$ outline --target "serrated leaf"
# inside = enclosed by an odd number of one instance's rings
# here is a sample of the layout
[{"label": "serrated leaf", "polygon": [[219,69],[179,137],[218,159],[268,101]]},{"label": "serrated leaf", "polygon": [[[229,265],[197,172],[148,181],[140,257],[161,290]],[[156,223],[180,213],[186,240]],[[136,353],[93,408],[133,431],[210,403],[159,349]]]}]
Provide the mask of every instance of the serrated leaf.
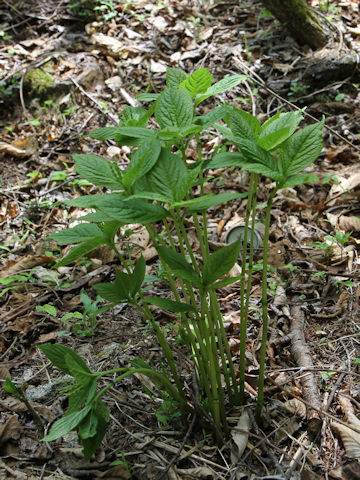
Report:
[{"label": "serrated leaf", "polygon": [[146,264],[143,256],[141,256],[138,261],[135,267],[131,276],[130,289],[130,294],[133,296],[139,291],[144,280],[145,274]]},{"label": "serrated leaf", "polygon": [[213,285],[213,288],[221,288],[237,282],[241,280],[241,277],[239,276],[235,276],[237,277],[229,277],[224,279],[217,282]]},{"label": "serrated leaf", "polygon": [[144,300],[145,302],[159,307],[166,310],[173,312],[194,312],[195,308],[192,305],[181,302],[175,301],[169,299],[157,297],[145,297]]},{"label": "serrated leaf", "polygon": [[103,237],[97,237],[85,242],[83,242],[76,246],[71,249],[68,255],[56,263],[56,267],[67,265],[77,260],[93,250],[98,247],[106,243],[106,239]]},{"label": "serrated leaf", "polygon": [[89,402],[94,396],[96,392],[97,388],[97,379],[94,377],[91,383],[77,384],[72,387],[70,392],[68,395],[68,408],[65,415],[69,415],[72,413],[80,410],[85,402]]},{"label": "serrated leaf", "polygon": [[173,87],[178,88],[179,86],[188,76],[183,70],[176,68],[168,68],[166,71],[166,83],[167,87]]},{"label": "serrated leaf", "polygon": [[87,195],[69,200],[63,202],[65,205],[84,208],[96,208],[98,204],[102,202],[104,198],[112,199],[114,202],[118,200],[122,200],[127,197],[121,193],[110,193],[105,195],[103,194]]},{"label": "serrated leaf", "polygon": [[92,407],[92,412],[96,415],[97,421],[96,434],[90,438],[86,439],[80,439],[83,449],[84,456],[86,460],[90,460],[91,457],[96,451],[100,445],[103,438],[106,432],[108,422],[110,418],[110,414],[108,409],[103,401],[100,398]]},{"label": "serrated leaf", "polygon": [[76,363],[82,367],[82,369],[88,373],[92,373],[83,360],[79,355],[70,348],[64,345],[58,344],[51,344],[47,343],[39,346],[38,347],[49,359],[54,365],[65,373],[71,376],[70,370],[66,362],[65,357],[67,355],[72,358]]},{"label": "serrated leaf", "polygon": [[258,119],[247,112],[241,110],[234,107],[232,108],[228,107],[228,113],[226,118],[230,128],[232,132],[235,136],[241,137],[248,140],[256,142],[259,135],[261,129],[261,125]]},{"label": "serrated leaf", "polygon": [[192,98],[201,93],[205,93],[212,84],[213,78],[209,71],[204,68],[199,68],[201,69],[196,70],[179,85],[179,88],[183,88],[189,92]]},{"label": "serrated leaf", "polygon": [[192,283],[197,286],[201,286],[201,280],[197,273],[195,272],[193,268],[182,255],[172,250],[172,249],[161,246],[157,249],[160,256],[160,259],[166,263],[169,267],[172,273],[177,276],[183,279]]},{"label": "serrated leaf", "polygon": [[161,128],[163,129],[167,127],[174,127],[181,128],[186,127],[192,124],[193,114],[193,108],[191,96],[186,90],[170,87],[164,91],[156,102],[155,111],[155,118]]},{"label": "serrated leaf", "polygon": [[193,212],[197,212],[206,210],[211,207],[215,205],[221,204],[235,199],[244,198],[248,194],[230,193],[225,193],[219,194],[213,197],[209,198],[199,197],[202,198],[202,201],[189,206],[186,213]]},{"label": "serrated leaf", "polygon": [[303,116],[301,111],[292,112],[282,113],[272,121],[268,121],[262,126],[260,135],[259,136],[258,145],[260,146],[264,145],[263,149],[269,150],[273,149],[279,145],[295,131],[298,125],[302,121]]},{"label": "serrated leaf", "polygon": [[215,124],[215,123],[224,118],[227,112],[226,105],[221,105],[223,106],[218,107],[202,116],[198,116],[194,118],[194,123],[199,124],[201,125],[203,130],[204,130]]},{"label": "serrated leaf", "polygon": [[79,425],[77,431],[79,438],[83,440],[94,437],[96,434],[98,423],[98,419],[94,409],[91,409],[87,416],[85,417]]},{"label": "serrated leaf", "polygon": [[91,138],[104,141],[109,140],[115,139],[116,135],[120,134],[119,133],[119,127],[104,127],[97,129],[89,134],[87,136]]},{"label": "serrated leaf", "polygon": [[124,174],[122,178],[122,182],[125,187],[128,188],[139,178],[146,174],[153,167],[157,160],[159,156],[161,150],[161,146],[159,140],[155,137],[154,137],[145,144],[141,145],[139,149],[132,154],[131,159],[129,166]]},{"label": "serrated leaf", "polygon": [[55,232],[49,236],[58,243],[62,245],[77,243],[89,240],[91,240],[95,237],[104,238],[103,232],[98,225],[89,223],[84,223],[71,228],[66,229],[59,232]]},{"label": "serrated leaf", "polygon": [[244,155],[240,152],[223,152],[216,155],[211,159],[205,163],[206,169],[214,169],[226,167],[232,167],[237,166],[241,167],[245,160]]},{"label": "serrated leaf", "polygon": [[114,304],[118,304],[126,302],[129,300],[129,294],[131,287],[131,277],[118,269],[116,271],[116,277],[114,283],[99,283],[93,286],[98,294],[103,298]]},{"label": "serrated leaf", "polygon": [[148,174],[147,177],[147,181],[152,191],[160,194],[172,201],[179,201],[183,199],[186,194],[188,189],[187,178],[187,169],[183,161],[177,156],[169,152],[167,148],[162,148],[158,161]]},{"label": "serrated leaf", "polygon": [[280,159],[281,173],[285,176],[289,176],[297,173],[309,166],[317,159],[322,149],[322,130],[324,123],[323,121],[304,128],[288,139],[285,144],[281,146],[280,155]]},{"label": "serrated leaf", "polygon": [[248,78],[246,75],[232,75],[234,76],[226,75],[223,79],[209,87],[207,91],[203,94],[198,95],[196,98],[196,106],[208,97],[222,93],[234,87]]},{"label": "serrated leaf", "polygon": [[243,139],[236,137],[236,141],[234,143],[240,148],[245,160],[242,163],[242,168],[251,172],[259,173],[275,180],[280,180],[284,177],[279,173],[277,164],[274,158],[271,154],[260,147],[253,142]]},{"label": "serrated leaf", "polygon": [[141,93],[136,97],[138,101],[151,102],[157,100],[160,95],[161,94],[151,93]]},{"label": "serrated leaf", "polygon": [[65,362],[69,370],[71,376],[75,378],[79,384],[84,384],[88,385],[94,381],[94,378],[92,373],[87,366],[84,361],[80,357],[76,357],[67,353],[65,356]]},{"label": "serrated leaf", "polygon": [[319,179],[316,175],[312,174],[296,174],[288,177],[287,177],[285,181],[279,185],[279,188],[290,188],[297,185],[301,184],[312,183],[318,181]]},{"label": "serrated leaf", "polygon": [[108,160],[93,154],[74,154],[73,157],[75,161],[75,169],[83,178],[97,186],[104,186],[114,190],[123,190],[123,185],[121,179],[121,173],[119,169],[116,170],[116,166],[112,165]]},{"label": "serrated leaf", "polygon": [[119,127],[135,126],[140,127],[145,127],[148,120],[148,111],[142,107],[138,107],[126,106],[119,120]]},{"label": "serrated leaf", "polygon": [[255,143],[262,148],[267,151],[270,151],[274,149],[288,138],[290,134],[290,129],[288,128],[283,128],[283,129],[272,132],[265,136],[261,138]]},{"label": "serrated leaf", "polygon": [[166,217],[170,214],[164,208],[159,205],[149,203],[145,200],[139,199],[135,199],[129,202],[123,201],[114,202],[110,199],[108,202],[105,198],[99,207],[99,211],[104,213],[114,219],[125,224],[134,223],[141,223],[145,224],[159,221]]},{"label": "serrated leaf", "polygon": [[227,246],[220,249],[211,254],[208,261],[204,266],[202,270],[203,285],[207,287],[224,275],[231,269],[236,262],[239,256],[241,246],[240,241],[236,241]]},{"label": "serrated leaf", "polygon": [[65,435],[77,427],[81,422],[85,418],[89,412],[92,406],[85,406],[82,410],[74,412],[68,415],[63,417],[55,422],[51,428],[49,434],[45,436],[42,440],[49,442],[57,439]]}]

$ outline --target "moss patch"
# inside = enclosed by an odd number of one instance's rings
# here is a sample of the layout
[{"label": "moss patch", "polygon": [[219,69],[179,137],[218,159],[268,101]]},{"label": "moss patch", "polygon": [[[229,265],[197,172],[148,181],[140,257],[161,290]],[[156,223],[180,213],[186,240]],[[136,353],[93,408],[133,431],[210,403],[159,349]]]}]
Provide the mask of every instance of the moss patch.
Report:
[{"label": "moss patch", "polygon": [[47,93],[50,90],[55,86],[55,82],[51,75],[50,75],[40,68],[31,70],[29,73],[27,73],[24,79],[24,85],[28,94],[32,97],[36,97],[43,98]]}]

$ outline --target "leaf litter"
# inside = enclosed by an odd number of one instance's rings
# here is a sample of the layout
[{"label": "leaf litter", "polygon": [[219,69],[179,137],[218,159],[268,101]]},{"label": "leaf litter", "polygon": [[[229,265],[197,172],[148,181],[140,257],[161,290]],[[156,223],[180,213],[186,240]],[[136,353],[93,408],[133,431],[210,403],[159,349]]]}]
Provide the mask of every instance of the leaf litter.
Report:
[{"label": "leaf litter", "polygon": [[[322,89],[301,78],[302,69],[312,51],[295,43],[284,29],[277,27],[258,2],[129,2],[118,4],[111,19],[98,12],[96,19],[90,2],[33,2],[19,0],[9,7],[2,7],[4,18],[0,63],[3,68],[0,100],[3,105],[1,154],[2,195],[0,205],[2,267],[1,276],[1,378],[9,377],[17,384],[27,383],[27,389],[64,379],[33,347],[51,338],[73,347],[95,370],[122,366],[138,357],[161,367],[162,357],[150,327],[134,309],[125,304],[100,315],[95,337],[79,338],[60,318],[79,309],[81,288],[95,300],[93,285],[109,277],[113,259],[101,249],[80,265],[45,271],[64,252],[46,239],[51,232],[64,228],[82,213],[75,207],[66,208],[58,202],[97,192],[96,188],[79,180],[74,172],[72,152],[116,156],[120,167],[128,162],[126,150],[82,136],[98,128],[117,124],[117,114],[127,104],[138,106],[137,94],[146,90],[149,84],[153,93],[162,88],[166,67],[178,66],[189,72],[205,66],[218,81],[226,74],[249,74],[248,80],[226,94],[220,92],[216,101],[233,103],[263,118],[283,108],[288,109],[289,100],[319,119],[326,112],[325,152],[314,166],[319,182],[279,192],[274,202],[270,263],[275,270],[270,274],[274,289],[271,307],[266,396],[268,401],[263,430],[244,417],[247,410],[229,413],[235,449],[228,443],[221,449],[195,428],[182,446],[182,426],[167,420],[158,410],[163,401],[155,390],[149,397],[144,391],[144,378],[129,378],[112,388],[105,400],[111,408],[112,419],[104,442],[92,462],[83,461],[74,435],[44,447],[30,413],[19,404],[4,403],[12,397],[1,392],[1,475],[35,478],[158,478],[168,466],[167,478],[275,478],[313,479],[358,477],[358,461],[359,375],[359,199],[358,126],[359,99],[356,87],[350,80],[336,81]],[[254,273],[252,280],[253,303],[249,322],[247,360],[247,392],[249,404],[255,399],[258,362],[260,319],[258,314],[260,273]],[[142,251],[147,261],[147,274],[153,274],[155,253],[140,227],[133,226],[121,242],[121,249],[135,260]],[[224,286],[220,300],[233,351],[236,356],[239,307],[236,286]],[[213,242],[221,241],[217,233],[244,219],[245,201],[234,200],[225,207],[212,207]],[[358,49],[357,2],[344,1],[331,13],[344,31],[344,40]],[[165,327],[182,362],[184,379],[191,385],[192,365],[175,344],[176,317],[153,306],[158,321]],[[44,397],[33,404],[45,424],[64,413],[64,396],[49,399]],[[229,190],[246,191],[246,184],[236,171],[214,171],[210,172],[219,178],[217,194]],[[28,72],[39,69],[54,78],[55,85],[35,95],[25,78]],[[58,317],[35,311],[38,305],[56,306]],[[258,199],[265,202],[271,184],[259,184]],[[161,284],[150,295],[166,295]],[[323,2],[312,1],[313,6],[320,8]],[[352,402],[345,408],[344,395]],[[294,343],[301,342],[295,355]],[[342,424],[340,408],[346,416]]]}]

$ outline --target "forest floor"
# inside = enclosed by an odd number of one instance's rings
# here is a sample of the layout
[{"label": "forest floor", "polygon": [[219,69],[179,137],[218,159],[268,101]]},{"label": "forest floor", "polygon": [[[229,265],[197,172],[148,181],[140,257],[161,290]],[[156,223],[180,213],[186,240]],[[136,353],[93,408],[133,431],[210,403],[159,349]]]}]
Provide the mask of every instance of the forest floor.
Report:
[{"label": "forest floor", "polygon": [[[95,301],[94,284],[112,275],[115,259],[103,248],[84,261],[55,269],[53,263],[63,255],[62,249],[47,236],[68,226],[83,213],[79,208],[66,207],[60,202],[97,191],[75,173],[72,153],[94,153],[127,164],[127,149],[112,142],[100,142],[85,135],[100,127],[116,125],[125,105],[136,106],[138,93],[162,91],[167,67],[179,67],[189,73],[202,66],[210,71],[216,82],[228,74],[247,74],[247,81],[215,98],[217,104],[229,102],[264,120],[277,112],[306,107],[304,125],[326,117],[323,151],[311,170],[319,177],[313,184],[281,190],[274,199],[270,240],[271,279],[269,297],[270,332],[267,352],[265,413],[262,429],[252,420],[247,431],[236,428],[242,409],[228,411],[231,436],[222,447],[195,425],[189,432],[159,409],[161,399],[155,390],[150,398],[142,386],[146,379],[130,377],[107,392],[105,399],[112,416],[103,443],[90,463],[84,460],[74,432],[52,443],[44,443],[26,402],[0,390],[0,478],[33,479],[101,478],[108,479],[329,479],[360,479],[360,351],[359,347],[360,321],[360,161],[360,118],[358,78],[348,74],[332,79],[308,73],[314,57],[330,56],[333,61],[349,52],[360,54],[359,2],[310,2],[337,31],[334,41],[320,53],[300,45],[255,1],[188,2],[184,1],[152,2],[148,0],[98,1],[95,13],[91,3],[72,0],[3,0],[0,5],[0,117],[1,141],[0,254],[2,269],[0,276],[0,378],[3,385],[7,377],[24,392],[46,428],[66,411],[66,396],[58,390],[59,373],[36,346],[55,341],[71,347],[96,371],[122,366],[137,357],[161,365],[160,349],[150,326],[135,309],[123,304],[97,316],[95,335],[85,336],[76,325],[76,319],[61,320],[67,313],[84,312],[81,291]],[[247,363],[246,403],[251,416],[255,404],[261,323],[255,308],[249,317]],[[238,285],[225,286],[218,295],[235,361],[238,347],[239,304]],[[221,241],[226,230],[244,219],[246,201],[235,200],[209,211],[214,240]],[[132,225],[124,249],[134,259],[141,252],[147,260],[148,274],[158,265],[149,237],[140,225]],[[219,176],[218,191],[247,191],[246,177],[232,168],[210,173]],[[158,310],[155,315],[171,340],[176,334],[176,318]],[[176,352],[191,391],[191,362],[180,350]],[[253,275],[252,300],[254,308],[260,304],[260,272]],[[266,202],[271,182],[263,180],[258,189],[258,202]],[[204,154],[211,155],[209,144]]]}]

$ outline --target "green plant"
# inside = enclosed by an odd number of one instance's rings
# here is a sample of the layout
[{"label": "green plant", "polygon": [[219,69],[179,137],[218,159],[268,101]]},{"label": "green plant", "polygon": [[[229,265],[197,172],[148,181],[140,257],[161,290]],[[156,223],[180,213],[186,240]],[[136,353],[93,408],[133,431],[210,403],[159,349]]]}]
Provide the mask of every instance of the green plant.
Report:
[{"label": "green plant", "polygon": [[[268,248],[272,201],[279,189],[314,180],[314,175],[298,173],[316,160],[322,148],[321,137],[323,121],[295,132],[302,118],[301,112],[278,113],[263,124],[249,113],[225,104],[201,116],[196,114],[198,105],[204,100],[235,86],[246,78],[241,75],[227,77],[213,85],[211,73],[202,68],[189,75],[178,69],[172,68],[167,70],[165,90],[160,94],[142,93],[137,99],[154,103],[147,109],[140,107],[126,107],[118,127],[105,127],[91,133],[90,137],[100,140],[113,140],[132,149],[131,159],[127,170],[121,171],[116,163],[95,155],[81,154],[74,156],[76,171],[88,181],[100,187],[107,187],[112,193],[84,196],[65,203],[72,206],[96,209],[80,219],[85,223],[51,235],[60,244],[77,244],[57,265],[65,265],[75,261],[104,243],[112,248],[121,262],[122,269],[116,269],[114,282],[95,285],[96,292],[113,305],[125,302],[138,308],[151,325],[162,349],[169,373],[159,372],[143,362],[130,367],[113,369],[103,372],[92,372],[75,352],[65,346],[45,344],[39,347],[58,368],[74,378],[74,384],[69,393],[69,407],[65,416],[54,424],[45,440],[53,440],[76,428],[87,459],[96,450],[105,432],[110,413],[100,397],[114,384],[134,373],[146,374],[178,407],[184,419],[192,407],[187,400],[175,358],[163,330],[153,317],[149,304],[179,314],[179,336],[188,349],[194,365],[200,393],[199,404],[204,415],[199,420],[212,430],[219,443],[228,432],[226,405],[241,404],[244,399],[246,337],[253,261],[257,185],[259,173],[268,177],[275,183],[265,207],[265,229],[262,265],[262,337],[258,393],[257,419],[260,419],[264,398],[264,375],[268,317]],[[207,233],[207,211],[210,207],[244,196],[236,193],[204,194],[207,169],[239,167],[251,173],[242,244],[242,268],[240,277],[225,277],[239,257],[241,243],[237,241],[210,254]],[[133,223],[144,223],[159,255],[162,277],[167,279],[173,295],[172,299],[148,296],[143,286],[145,278],[145,261],[141,256],[133,268],[116,247],[115,237],[120,228]],[[236,374],[215,290],[238,281],[240,285],[241,322],[240,334],[239,381]],[[222,151],[209,159],[202,158],[202,133],[215,126],[227,144],[237,147],[239,151]],[[199,239],[201,258],[192,250],[186,227],[189,218],[193,223]],[[193,139],[197,142],[198,162],[187,162],[187,148]],[[115,380],[98,391],[97,383],[100,378],[116,374]],[[157,130],[146,128],[152,115],[158,124]]]},{"label": "green plant", "polygon": [[106,21],[111,20],[111,19],[116,17],[118,12],[117,11],[118,6],[113,4],[113,0],[97,0],[97,4],[94,8],[94,12],[98,12],[97,11],[102,13],[102,18]]},{"label": "green plant", "polygon": [[75,333],[80,336],[90,336],[94,335],[97,325],[97,317],[102,313],[107,311],[110,307],[108,306],[98,307],[99,303],[104,300],[98,296],[94,302],[82,291],[80,297],[83,304],[83,312],[76,311],[68,313],[61,318],[61,321],[71,326]]},{"label": "green plant", "polygon": [[289,98],[293,98],[293,99],[306,95],[307,91],[309,88],[309,86],[308,85],[300,84],[296,82],[292,82],[290,86],[290,91],[288,94]]}]

